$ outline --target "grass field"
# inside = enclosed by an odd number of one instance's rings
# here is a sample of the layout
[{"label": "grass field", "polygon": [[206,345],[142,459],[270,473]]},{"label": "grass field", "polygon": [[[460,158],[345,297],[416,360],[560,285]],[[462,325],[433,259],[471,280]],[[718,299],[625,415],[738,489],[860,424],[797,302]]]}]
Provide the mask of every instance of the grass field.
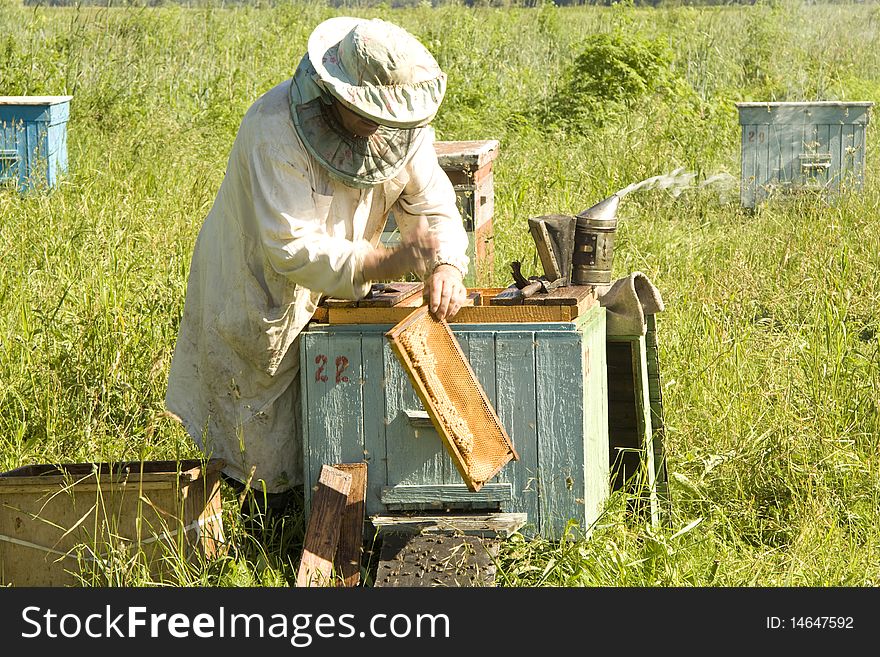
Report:
[{"label": "grass field", "polygon": [[[449,92],[435,125],[439,139],[500,139],[495,178],[496,273],[492,284],[507,285],[510,261],[536,262],[526,218],[548,213],[575,213],[633,182],[684,167],[698,183],[717,173],[739,177],[740,134],[734,102],[772,100],[880,101],[880,6],[861,4],[816,5],[784,1],[745,7],[471,9],[459,6],[341,10],[318,4],[229,8],[35,8],[0,0],[0,94],[73,95],[69,137],[70,174],[52,194],[0,193],[0,471],[30,463],[196,457],[184,432],[163,413],[163,396],[195,236],[218,188],[239,120],[259,94],[292,74],[314,24],[333,15],[379,16],[399,23],[421,38],[449,73]],[[614,274],[644,271],[660,289],[667,307],[658,317],[672,505],[668,525],[657,529],[628,521],[624,496],[614,496],[588,541],[509,540],[502,551],[499,580],[504,586],[827,586],[880,584],[880,283],[880,186],[875,166],[876,126],[869,125],[866,187],[829,205],[804,198],[743,211],[737,191],[720,185],[633,193],[622,203]],[[302,519],[294,519],[267,551],[245,539],[231,510],[226,519],[232,541],[227,557],[180,573],[180,584],[283,586],[294,577]],[[150,584],[134,569],[106,574],[106,583]]]}]

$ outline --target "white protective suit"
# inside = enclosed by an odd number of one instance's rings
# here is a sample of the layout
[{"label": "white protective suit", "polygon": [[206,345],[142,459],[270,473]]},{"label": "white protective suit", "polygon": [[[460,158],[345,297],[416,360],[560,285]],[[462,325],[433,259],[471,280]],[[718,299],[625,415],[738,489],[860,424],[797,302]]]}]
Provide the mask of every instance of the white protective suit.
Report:
[{"label": "white protective suit", "polygon": [[206,455],[226,460],[225,474],[273,494],[303,483],[303,461],[299,403],[299,353],[297,337],[313,314],[322,294],[349,299],[361,298],[370,290],[370,282],[358,280],[364,255],[378,243],[388,214],[392,209],[402,236],[423,216],[440,243],[435,264],[448,263],[467,272],[467,240],[452,185],[436,159],[431,129],[424,129],[405,166],[393,178],[367,189],[349,188],[331,177],[306,149],[292,124],[288,99],[289,79],[267,92],[250,107],[239,128],[217,198],[198,235],[191,263],[184,310],[169,376],[166,404]]}]

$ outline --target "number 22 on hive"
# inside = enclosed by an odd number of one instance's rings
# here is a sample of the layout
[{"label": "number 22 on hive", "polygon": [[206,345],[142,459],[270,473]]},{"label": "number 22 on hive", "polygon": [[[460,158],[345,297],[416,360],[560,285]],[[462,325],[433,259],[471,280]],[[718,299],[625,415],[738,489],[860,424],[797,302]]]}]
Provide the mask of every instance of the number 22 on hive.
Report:
[{"label": "number 22 on hive", "polygon": [[[347,383],[350,379],[345,373],[349,365],[349,360],[346,356],[340,355],[335,358],[335,375],[334,380],[335,384],[343,383]],[[322,353],[315,356],[314,361],[316,365],[315,376],[315,381],[322,382],[327,382],[328,378],[326,371],[328,361],[328,357]]]}]

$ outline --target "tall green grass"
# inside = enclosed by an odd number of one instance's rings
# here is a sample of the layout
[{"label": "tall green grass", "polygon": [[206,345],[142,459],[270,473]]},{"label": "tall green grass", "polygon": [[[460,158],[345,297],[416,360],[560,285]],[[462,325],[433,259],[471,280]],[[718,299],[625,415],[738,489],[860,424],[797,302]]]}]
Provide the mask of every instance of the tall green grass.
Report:
[{"label": "tall green grass", "polygon": [[[302,3],[265,8],[34,8],[0,0],[0,94],[73,94],[69,134],[70,174],[49,194],[0,193],[0,470],[35,462],[187,458],[197,454],[180,428],[162,412],[164,391],[195,236],[218,188],[239,120],[258,95],[293,72],[315,23],[341,13],[388,18],[418,34],[449,74],[449,91],[435,125],[439,139],[500,139],[495,172],[496,285],[509,283],[509,261],[538,265],[525,220],[544,213],[576,213],[631,183],[684,166],[701,180],[720,171],[739,177],[739,130],[734,102],[750,100],[880,100],[879,8],[872,5],[817,5],[784,1],[747,7],[470,9],[459,6],[345,9]],[[575,526],[569,542],[510,540],[502,548],[499,579],[503,585],[781,585],[873,585],[880,582],[880,460],[879,221],[880,190],[874,164],[875,132],[870,125],[866,188],[829,205],[802,200],[769,204],[753,213],[740,209],[737,192],[710,186],[673,195],[660,191],[634,193],[622,202],[614,274],[644,271],[657,284],[667,305],[658,319],[672,505],[667,526],[652,529],[628,518],[623,494],[614,495],[588,541]],[[663,76],[614,101],[593,96],[590,112],[577,122],[557,121],[578,77],[577,58],[598,34],[617,35],[621,62],[647,42],[663,45]],[[231,552],[180,579],[222,585],[283,585],[293,578],[302,519],[275,530],[269,549],[252,543],[239,530],[237,513],[229,512]],[[107,582],[150,583],[136,573]]]}]

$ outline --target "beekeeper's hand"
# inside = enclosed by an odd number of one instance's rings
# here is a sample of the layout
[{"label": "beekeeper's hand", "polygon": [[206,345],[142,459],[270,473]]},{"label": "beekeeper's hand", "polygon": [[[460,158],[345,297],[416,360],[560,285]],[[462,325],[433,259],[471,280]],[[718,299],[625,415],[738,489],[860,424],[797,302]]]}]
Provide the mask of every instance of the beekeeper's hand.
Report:
[{"label": "beekeeper's hand", "polygon": [[402,240],[400,244],[390,248],[379,247],[368,253],[364,258],[362,269],[363,279],[369,281],[392,280],[412,273],[420,277],[424,276],[434,259],[438,245],[437,238],[430,232],[426,221],[422,221]]},{"label": "beekeeper's hand", "polygon": [[446,264],[441,264],[436,267],[426,283],[427,298],[430,312],[439,320],[449,319],[455,315],[464,303],[468,294],[462,280],[462,274],[456,267]]}]

